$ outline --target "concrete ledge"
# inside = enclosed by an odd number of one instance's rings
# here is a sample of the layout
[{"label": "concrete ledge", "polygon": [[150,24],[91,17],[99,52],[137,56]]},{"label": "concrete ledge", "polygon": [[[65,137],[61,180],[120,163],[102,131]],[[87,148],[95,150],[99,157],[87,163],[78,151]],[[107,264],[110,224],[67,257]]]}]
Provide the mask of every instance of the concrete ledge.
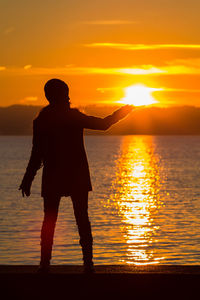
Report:
[{"label": "concrete ledge", "polygon": [[[200,266],[194,265],[147,265],[143,266],[125,265],[95,265],[95,275],[98,274],[142,274],[140,273],[147,274],[195,274],[200,276]],[[0,265],[0,274],[34,274],[37,272],[38,266],[34,265]],[[51,268],[50,274],[83,274],[83,266],[79,265],[52,265]]]},{"label": "concrete ledge", "polygon": [[96,273],[91,275],[84,274],[82,266],[52,266],[49,274],[42,275],[36,273],[38,266],[22,266],[0,265],[0,277],[1,293],[6,295],[1,299],[76,299],[80,298],[89,299],[113,299],[116,297],[127,297],[134,299],[137,297],[144,299],[151,296],[155,299],[166,299],[166,297],[170,299],[195,299],[199,293],[200,277],[200,266],[178,266],[166,265],[144,266],[108,265],[95,266]]}]

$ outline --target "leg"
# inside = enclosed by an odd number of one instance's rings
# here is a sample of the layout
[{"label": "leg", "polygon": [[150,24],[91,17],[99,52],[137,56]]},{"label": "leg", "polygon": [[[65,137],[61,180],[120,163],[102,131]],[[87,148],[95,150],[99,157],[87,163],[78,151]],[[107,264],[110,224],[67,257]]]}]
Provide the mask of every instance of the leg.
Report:
[{"label": "leg", "polygon": [[59,205],[60,201],[60,197],[58,196],[52,196],[48,197],[44,197],[44,218],[41,231],[41,260],[40,265],[47,266],[50,264],[53,241],[53,240],[55,228],[58,212]]},{"label": "leg", "polygon": [[93,241],[90,222],[89,223],[88,210],[88,191],[82,193],[78,192],[77,192],[71,195],[76,221],[78,227],[80,238],[80,244],[82,248],[84,265],[93,265],[92,260],[93,255],[92,254],[92,250]]}]

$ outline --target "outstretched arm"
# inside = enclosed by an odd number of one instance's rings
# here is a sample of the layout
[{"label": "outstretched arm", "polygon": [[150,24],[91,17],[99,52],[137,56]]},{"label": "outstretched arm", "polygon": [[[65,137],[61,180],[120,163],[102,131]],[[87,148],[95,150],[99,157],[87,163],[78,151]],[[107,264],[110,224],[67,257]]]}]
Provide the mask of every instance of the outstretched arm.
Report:
[{"label": "outstretched arm", "polygon": [[41,150],[40,152],[41,144],[40,146],[41,141],[40,136],[37,129],[36,123],[34,121],[33,126],[33,141],[31,154],[28,165],[20,186],[18,190],[22,190],[22,196],[26,195],[27,197],[30,196],[30,190],[32,182],[36,174],[38,169],[41,167],[42,163],[42,159]]},{"label": "outstretched arm", "polygon": [[112,126],[114,124],[125,117],[133,110],[133,106],[129,105],[126,105],[117,110],[112,114],[104,118],[100,118],[86,115],[81,113],[82,124],[84,128],[98,130],[106,130]]}]

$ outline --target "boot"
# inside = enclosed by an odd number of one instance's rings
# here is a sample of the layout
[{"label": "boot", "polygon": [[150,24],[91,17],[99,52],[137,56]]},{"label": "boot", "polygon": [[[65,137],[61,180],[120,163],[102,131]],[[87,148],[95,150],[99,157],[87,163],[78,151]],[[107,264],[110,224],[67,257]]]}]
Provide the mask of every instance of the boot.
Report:
[{"label": "boot", "polygon": [[46,274],[50,272],[50,262],[47,262],[43,263],[45,262],[40,262],[39,269],[38,267],[37,273],[44,274]]},{"label": "boot", "polygon": [[89,261],[91,262],[84,262],[84,273],[88,274],[92,274],[95,273],[93,261]]},{"label": "boot", "polygon": [[93,248],[92,243],[88,245],[83,245],[82,243],[81,247],[82,246],[83,259],[84,273],[94,273],[94,266],[92,258],[93,260]]},{"label": "boot", "polygon": [[50,271],[50,264],[52,248],[52,242],[48,243],[50,242],[45,241],[41,241],[41,259],[39,267],[37,272],[40,273],[49,273]]}]

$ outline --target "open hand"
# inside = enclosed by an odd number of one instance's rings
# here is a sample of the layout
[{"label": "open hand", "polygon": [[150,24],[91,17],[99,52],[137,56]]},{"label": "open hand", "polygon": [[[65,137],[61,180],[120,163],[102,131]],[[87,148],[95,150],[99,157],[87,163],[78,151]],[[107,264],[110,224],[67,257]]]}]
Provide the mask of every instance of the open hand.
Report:
[{"label": "open hand", "polygon": [[127,105],[123,106],[118,110],[115,112],[116,114],[119,118],[120,119],[121,119],[127,116],[134,108],[134,106],[132,105]]},{"label": "open hand", "polygon": [[29,185],[22,183],[19,188],[19,190],[23,191],[22,192],[22,193],[23,198],[25,194],[28,198],[30,195],[30,185]]},{"label": "open hand", "polygon": [[135,107],[134,105],[126,105],[121,108],[126,112],[127,112],[127,114],[131,112]]}]

